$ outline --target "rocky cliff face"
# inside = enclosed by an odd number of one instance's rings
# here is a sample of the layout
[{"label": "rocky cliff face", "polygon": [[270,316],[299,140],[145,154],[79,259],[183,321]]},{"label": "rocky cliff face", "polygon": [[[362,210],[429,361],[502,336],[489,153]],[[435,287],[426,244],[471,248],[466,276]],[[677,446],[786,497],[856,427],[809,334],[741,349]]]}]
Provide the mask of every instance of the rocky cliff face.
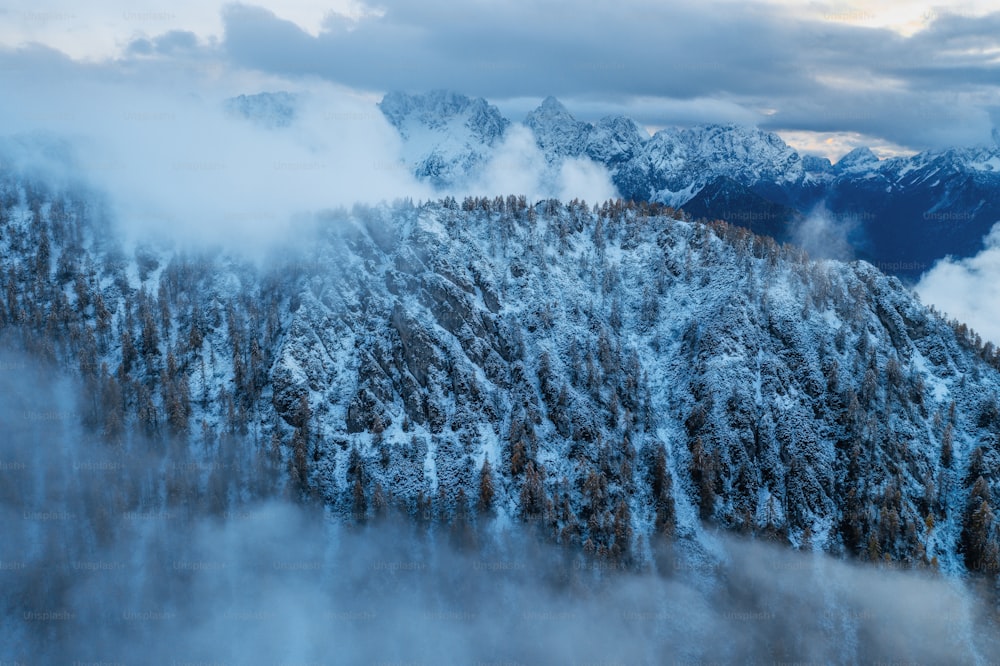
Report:
[{"label": "rocky cliff face", "polygon": [[476,175],[492,154],[492,149],[500,143],[510,123],[496,108],[481,98],[473,99],[446,91],[435,91],[424,95],[410,95],[402,93],[390,93],[379,103],[379,108],[404,140],[404,162],[418,177],[426,179],[438,188],[451,186]]},{"label": "rocky cliff face", "polygon": [[234,438],[279,460],[294,492],[319,497],[332,511],[358,521],[395,509],[420,519],[534,523],[553,539],[616,561],[653,561],[663,538],[698,549],[708,529],[720,527],[845,556],[996,573],[997,528],[991,516],[1000,478],[997,356],[993,348],[922,306],[901,284],[865,263],[814,262],[737,227],[701,225],[663,209],[609,202],[598,207],[549,201],[533,206],[516,197],[359,208],[323,215],[306,244],[260,267],[218,254],[149,247],[121,250],[86,193],[50,190],[36,183],[3,183],[0,249],[4,269],[0,324],[37,354],[78,369],[88,393],[82,418],[89,429],[114,442],[138,436],[167,437],[199,455],[221,439]]}]

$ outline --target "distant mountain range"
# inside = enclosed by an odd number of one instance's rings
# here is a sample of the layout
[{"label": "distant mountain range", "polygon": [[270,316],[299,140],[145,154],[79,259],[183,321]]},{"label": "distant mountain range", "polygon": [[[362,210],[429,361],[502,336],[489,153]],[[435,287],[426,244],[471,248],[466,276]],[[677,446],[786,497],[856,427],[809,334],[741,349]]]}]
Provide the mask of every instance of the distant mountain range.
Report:
[{"label": "distant mountain range", "polygon": [[[695,217],[720,218],[783,241],[794,239],[796,223],[819,207],[846,236],[858,257],[869,260],[884,271],[913,279],[945,255],[969,256],[981,249],[982,238],[1000,217],[1000,145],[923,152],[912,156],[881,160],[867,148],[854,149],[835,164],[824,158],[799,154],[774,133],[732,124],[663,129],[651,136],[626,116],[607,116],[592,124],[577,120],[557,99],[549,96],[523,120],[550,163],[583,156],[607,167],[623,199],[657,202],[683,208]],[[419,95],[392,92],[378,106],[404,139],[404,159],[415,174],[441,188],[460,183],[483,166],[512,124],[490,103],[442,90]]]},{"label": "distant mountain range", "polygon": [[[555,97],[548,97],[523,120],[550,165],[572,158],[588,158],[606,167],[622,199],[655,202],[681,208],[696,218],[721,219],[782,241],[796,241],[798,224],[817,211],[845,238],[855,257],[868,260],[885,272],[913,280],[944,256],[969,257],[981,250],[983,238],[1000,218],[1000,136],[994,146],[925,151],[912,156],[880,159],[868,148],[856,148],[834,164],[825,158],[799,154],[776,134],[751,127],[712,124],[687,128],[666,128],[651,135],[626,116],[607,116],[594,123],[578,121]],[[413,173],[443,191],[478,177],[509,133],[513,123],[485,100],[440,90],[424,94],[388,93],[378,106],[403,140],[402,160]],[[293,123],[295,96],[287,93],[263,93],[229,99],[228,108],[268,127],[283,127]]]}]

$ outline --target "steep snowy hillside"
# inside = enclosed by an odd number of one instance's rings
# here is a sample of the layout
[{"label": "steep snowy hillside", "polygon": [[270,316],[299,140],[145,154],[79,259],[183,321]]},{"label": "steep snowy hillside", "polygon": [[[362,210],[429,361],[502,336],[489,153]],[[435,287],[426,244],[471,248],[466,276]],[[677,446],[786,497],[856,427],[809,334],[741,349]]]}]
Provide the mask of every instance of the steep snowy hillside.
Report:
[{"label": "steep snowy hillside", "polygon": [[[0,325],[22,336],[28,349],[79,370],[87,389],[86,427],[112,441],[163,434],[201,453],[228,436],[240,435],[284,462],[293,490],[318,497],[341,515],[366,520],[394,508],[418,518],[533,523],[553,538],[618,562],[653,562],[665,537],[693,557],[710,546],[715,527],[774,538],[794,547],[957,571],[996,571],[998,530],[991,516],[1000,478],[997,356],[960,325],[950,324],[920,305],[901,284],[865,263],[814,262],[734,226],[705,226],[644,205],[542,202],[534,207],[516,197],[360,208],[321,215],[304,248],[289,249],[264,268],[216,254],[142,247],[122,252],[90,196],[7,180],[0,201],[0,257],[4,268]],[[218,493],[223,507],[238,489]]]},{"label": "steep snowy hillside", "polygon": [[[306,395],[322,440],[333,441],[313,470],[331,501],[346,497],[354,468],[391,495],[437,494],[438,510],[465,512],[458,491],[473,499],[487,457],[495,469],[496,508],[502,515],[542,520],[554,535],[617,556],[646,549],[646,537],[665,530],[698,540],[702,519],[752,533],[772,533],[796,546],[961,569],[961,534],[976,479],[994,466],[997,373],[946,323],[927,312],[899,284],[864,264],[808,263],[731,227],[717,230],[610,204],[598,215],[578,204],[546,203],[537,211],[510,200],[360,213],[361,234],[316,255],[317,263],[349,267],[303,299],[272,376],[278,412],[294,424],[297,404]],[[365,464],[350,463],[355,448]],[[424,462],[414,478],[412,460]]]}]

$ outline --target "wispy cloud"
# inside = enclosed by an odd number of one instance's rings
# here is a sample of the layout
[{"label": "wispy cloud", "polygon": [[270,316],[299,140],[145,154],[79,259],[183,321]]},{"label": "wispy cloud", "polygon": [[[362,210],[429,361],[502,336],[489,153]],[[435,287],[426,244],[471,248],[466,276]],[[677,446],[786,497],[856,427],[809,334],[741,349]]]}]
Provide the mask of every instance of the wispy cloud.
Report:
[{"label": "wispy cloud", "polygon": [[29,50],[7,55],[10,71],[0,73],[5,91],[19,102],[0,109],[0,123],[11,136],[33,135],[33,149],[12,152],[8,141],[7,159],[37,160],[38,145],[55,142],[66,146],[64,174],[106,193],[124,233],[153,233],[178,241],[197,239],[247,248],[266,245],[288,231],[291,217],[333,207],[404,197],[431,198],[433,192],[398,165],[399,136],[371,103],[327,82],[266,81],[306,89],[298,99],[295,124],[279,131],[265,128],[226,112],[224,98],[262,82],[235,75],[231,78],[211,66],[167,71],[157,62],[131,68],[95,68],[69,61],[44,51]]},{"label": "wispy cloud", "polygon": [[915,289],[925,303],[933,304],[948,315],[968,324],[980,335],[996,344],[1000,344],[1000,223],[997,223],[984,240],[984,249],[975,256],[965,259],[946,258],[938,262],[924,274]]}]

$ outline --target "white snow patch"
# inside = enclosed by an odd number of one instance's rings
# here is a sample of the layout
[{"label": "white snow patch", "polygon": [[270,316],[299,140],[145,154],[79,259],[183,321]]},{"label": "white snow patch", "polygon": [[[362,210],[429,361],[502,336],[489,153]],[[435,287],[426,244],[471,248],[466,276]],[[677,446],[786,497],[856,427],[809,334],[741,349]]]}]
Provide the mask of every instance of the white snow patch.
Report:
[{"label": "white snow patch", "polygon": [[946,381],[936,376],[927,360],[918,350],[914,349],[912,357],[912,363],[918,371],[924,378],[925,384],[930,391],[935,402],[942,403],[948,399],[950,392]]}]

